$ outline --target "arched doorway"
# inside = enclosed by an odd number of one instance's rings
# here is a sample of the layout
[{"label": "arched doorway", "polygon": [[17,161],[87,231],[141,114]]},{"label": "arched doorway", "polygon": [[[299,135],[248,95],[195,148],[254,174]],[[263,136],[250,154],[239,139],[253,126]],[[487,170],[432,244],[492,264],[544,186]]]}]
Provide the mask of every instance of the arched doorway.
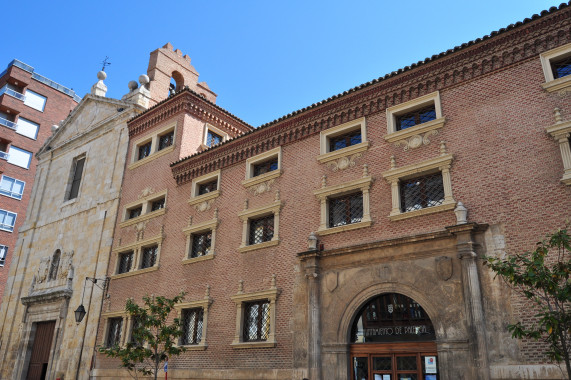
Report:
[{"label": "arched doorway", "polygon": [[352,323],[350,340],[351,344],[350,351],[351,380],[439,380],[434,327],[428,315],[420,305],[411,298],[399,293],[386,293],[371,298],[359,309]]}]

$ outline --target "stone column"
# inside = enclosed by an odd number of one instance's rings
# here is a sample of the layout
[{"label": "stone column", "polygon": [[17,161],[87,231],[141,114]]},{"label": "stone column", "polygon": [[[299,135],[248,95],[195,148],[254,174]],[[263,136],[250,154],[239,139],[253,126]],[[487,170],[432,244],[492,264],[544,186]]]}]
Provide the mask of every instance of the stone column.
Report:
[{"label": "stone column", "polygon": [[308,374],[309,380],[321,380],[321,344],[320,303],[320,289],[319,260],[317,252],[308,252],[309,254],[314,253],[309,257],[307,257],[304,264],[305,276],[307,280],[308,308]]},{"label": "stone column", "polygon": [[463,289],[469,326],[470,345],[474,361],[473,366],[475,370],[475,378],[481,380],[490,380],[490,371],[487,353],[487,343],[485,333],[485,321],[482,300],[481,288],[477,265],[478,256],[474,250],[473,232],[481,230],[480,226],[474,223],[467,223],[446,228],[457,237],[457,255],[461,262]]}]

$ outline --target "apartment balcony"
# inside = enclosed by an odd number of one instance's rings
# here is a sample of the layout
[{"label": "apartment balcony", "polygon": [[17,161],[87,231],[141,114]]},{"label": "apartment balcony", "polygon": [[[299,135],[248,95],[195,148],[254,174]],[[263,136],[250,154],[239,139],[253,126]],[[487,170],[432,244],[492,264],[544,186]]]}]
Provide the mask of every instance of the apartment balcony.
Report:
[{"label": "apartment balcony", "polygon": [[12,114],[18,114],[22,108],[23,102],[26,96],[21,93],[9,88],[5,86],[0,89],[0,112]]},{"label": "apartment balcony", "polygon": [[21,101],[25,101],[26,98],[24,94],[13,88],[10,88],[14,86],[12,86],[4,85],[0,90],[0,96],[5,94],[10,96]]},{"label": "apartment balcony", "polygon": [[18,129],[17,128],[17,124],[14,122],[4,118],[0,117],[0,126],[1,126],[14,130]]},{"label": "apartment balcony", "polygon": [[[32,74],[24,68],[19,65],[14,64],[8,68],[3,76],[8,84],[10,83],[16,86],[25,87],[31,82]],[[26,66],[28,65],[22,64]]]},{"label": "apartment balcony", "polygon": [[8,160],[8,156],[9,157],[8,153],[4,151],[0,151],[0,160]]}]

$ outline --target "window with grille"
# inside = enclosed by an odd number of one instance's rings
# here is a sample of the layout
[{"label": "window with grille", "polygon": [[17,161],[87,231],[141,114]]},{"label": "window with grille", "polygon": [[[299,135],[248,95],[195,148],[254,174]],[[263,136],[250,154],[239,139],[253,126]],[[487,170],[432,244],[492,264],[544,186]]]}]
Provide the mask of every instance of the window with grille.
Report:
[{"label": "window with grille", "polygon": [[182,334],[180,338],[180,345],[193,345],[198,344],[201,342],[203,331],[203,308],[195,308],[193,309],[186,309],[182,310],[181,326],[182,330]]},{"label": "window with grille", "polygon": [[570,75],[571,75],[571,56],[569,56],[565,58],[564,59],[552,61],[551,64],[553,76],[555,79],[564,77]]},{"label": "window with grille", "polygon": [[142,248],[141,267],[141,269],[153,267],[155,265],[158,251],[158,245],[155,245],[151,246]]},{"label": "window with grille", "polygon": [[250,227],[249,244],[251,245],[269,241],[273,238],[274,232],[274,214],[268,216],[250,220]]},{"label": "window with grille", "polygon": [[355,223],[361,222],[363,217],[363,197],[362,192],[345,195],[340,197],[331,198],[328,200],[329,210],[329,228]]},{"label": "window with grille", "polygon": [[131,270],[133,263],[134,256],[134,252],[133,251],[129,251],[129,252],[120,253],[118,259],[119,260],[117,273],[119,274],[128,272]]},{"label": "window with grille", "polygon": [[400,184],[400,190],[401,212],[405,212],[412,211],[429,207],[441,205],[444,201],[444,189],[443,184],[442,175],[439,171],[438,173],[433,174],[408,180],[403,180]]},{"label": "window with grille", "polygon": [[81,157],[74,160],[74,165],[73,172],[70,189],[66,200],[76,199],[78,195],[84,167],[85,161],[85,157]]},{"label": "window with grille", "polygon": [[128,210],[128,219],[132,219],[137,217],[141,215],[142,211],[142,205]]},{"label": "window with grille", "polygon": [[148,143],[141,145],[138,148],[138,160],[144,159],[144,158],[148,157],[151,153],[152,141],[149,141]]},{"label": "window with grille", "polygon": [[253,177],[254,177],[273,171],[278,169],[278,157],[274,157],[269,160],[256,164],[253,165]]},{"label": "window with grille", "polygon": [[217,190],[217,185],[218,181],[216,178],[215,180],[208,182],[199,184],[198,187],[198,195],[201,195],[212,192]]},{"label": "window with grille", "polygon": [[173,145],[174,139],[174,130],[170,132],[165,134],[159,137],[158,148],[159,151],[164,149]]},{"label": "window with grille", "polygon": [[8,246],[2,245],[0,245],[0,266],[4,266],[5,265],[5,261],[8,253]]},{"label": "window with grille", "polygon": [[436,111],[434,105],[430,105],[430,106],[407,113],[396,117],[396,130],[403,130],[414,126],[420,124],[436,119]]},{"label": "window with grille", "polygon": [[116,346],[120,344],[121,333],[122,329],[122,323],[123,321],[121,317],[116,318],[108,318],[108,330],[106,340],[106,347],[111,347]]},{"label": "window with grille", "polygon": [[347,133],[329,138],[329,151],[334,151],[358,144],[362,142],[362,137],[361,130],[360,128],[357,130],[351,131]]},{"label": "window with grille", "polygon": [[208,130],[206,142],[206,145],[209,147],[220,144],[223,140],[223,137],[209,130]]},{"label": "window with grille", "polygon": [[154,211],[162,209],[165,207],[165,198],[162,198],[152,201],[151,206],[151,212]]},{"label": "window with grille", "polygon": [[143,326],[143,320],[139,317],[134,317],[133,319],[131,331],[130,342],[135,345],[140,346],[144,345],[144,339],[140,336],[140,332],[138,330],[145,326]]},{"label": "window with grille", "polygon": [[268,338],[270,327],[270,302],[266,300],[258,301],[246,303],[244,306],[244,316],[243,337],[243,341],[247,342],[250,341],[266,341]]},{"label": "window with grille", "polygon": [[192,234],[192,243],[190,255],[190,258],[200,257],[209,254],[211,250],[212,231],[208,231],[200,234]]}]

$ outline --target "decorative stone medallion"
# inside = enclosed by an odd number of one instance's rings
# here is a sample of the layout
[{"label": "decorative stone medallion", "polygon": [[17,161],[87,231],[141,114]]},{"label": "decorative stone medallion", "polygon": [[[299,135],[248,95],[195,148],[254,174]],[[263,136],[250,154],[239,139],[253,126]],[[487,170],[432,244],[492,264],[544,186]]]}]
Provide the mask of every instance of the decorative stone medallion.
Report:
[{"label": "decorative stone medallion", "polygon": [[357,160],[362,157],[362,153],[356,153],[356,154],[349,156],[341,157],[334,161],[330,161],[327,165],[331,168],[331,170],[335,172],[339,170],[343,170],[356,165],[356,160]]},{"label": "decorative stone medallion", "polygon": [[251,189],[255,195],[263,194],[263,193],[271,191],[271,187],[274,183],[274,179],[271,179],[271,180],[259,183],[250,187],[250,191]]},{"label": "decorative stone medallion", "polygon": [[337,272],[330,272],[325,275],[325,283],[326,287],[329,292],[333,292],[336,289],[338,285],[338,276]]},{"label": "decorative stone medallion", "polygon": [[395,142],[395,146],[403,146],[403,151],[407,151],[410,149],[415,149],[423,145],[427,145],[431,143],[429,137],[438,135],[438,130],[432,130],[427,132],[423,135],[420,134],[411,136],[407,139]]},{"label": "decorative stone medallion", "polygon": [[199,203],[195,205],[195,209],[199,212],[203,212],[209,210],[213,201],[212,198],[211,200],[207,200]]},{"label": "decorative stone medallion", "polygon": [[452,277],[453,271],[452,259],[446,256],[442,256],[435,259],[435,268],[439,278],[444,281],[446,281]]}]

